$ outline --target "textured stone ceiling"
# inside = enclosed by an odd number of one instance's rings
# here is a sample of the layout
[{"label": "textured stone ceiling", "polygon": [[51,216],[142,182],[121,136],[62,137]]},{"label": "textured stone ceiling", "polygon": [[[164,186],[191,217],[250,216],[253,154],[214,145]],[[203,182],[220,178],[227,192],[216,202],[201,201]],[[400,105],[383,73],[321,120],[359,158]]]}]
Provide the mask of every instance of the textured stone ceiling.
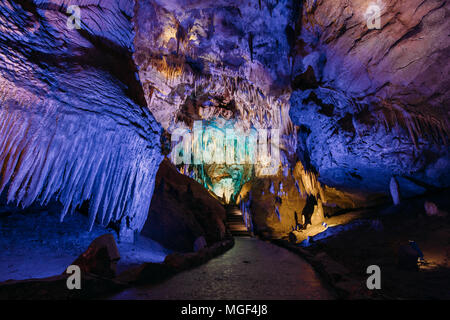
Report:
[{"label": "textured stone ceiling", "polygon": [[[134,56],[149,108],[160,123],[171,132],[182,125],[191,128],[193,120],[217,118],[237,119],[249,126],[260,128],[277,127],[283,129],[282,148],[292,155],[297,144],[297,155],[308,169],[319,173],[320,180],[329,185],[356,190],[386,193],[391,176],[406,176],[399,181],[406,193],[425,191],[408,178],[417,179],[431,185],[443,186],[448,180],[448,107],[449,103],[448,54],[448,3],[444,1],[392,1],[374,2],[362,0],[343,1],[192,1],[138,1],[135,11],[136,38]],[[380,29],[368,29],[366,9],[376,3],[381,9]],[[298,132],[296,141],[291,117]]]},{"label": "textured stone ceiling", "polygon": [[[181,128],[193,129],[193,121],[220,119],[235,123],[241,128],[273,128],[280,129],[282,149],[291,154],[295,152],[295,136],[289,116],[290,74],[291,49],[286,36],[286,28],[296,19],[289,1],[272,2],[238,1],[204,1],[200,2],[172,1],[137,1],[134,19],[136,30],[134,59],[139,70],[139,77],[144,89],[147,105],[155,117],[170,134]],[[196,178],[222,198],[222,193],[235,194],[252,175],[253,166],[227,166],[214,164],[198,167],[190,166],[183,171]]]},{"label": "textured stone ceiling", "polygon": [[[162,125],[166,128],[194,119],[206,119],[221,116],[227,118],[238,118],[254,125],[266,127],[287,125],[289,121],[285,110],[288,97],[290,77],[289,59],[288,55],[290,50],[285,34],[285,29],[293,17],[287,1],[281,1],[269,14],[266,2],[260,9],[257,1],[202,1],[169,1],[137,1],[135,18],[136,34],[134,42],[136,50],[134,55],[149,108]],[[280,107],[284,112],[280,116]]]}]

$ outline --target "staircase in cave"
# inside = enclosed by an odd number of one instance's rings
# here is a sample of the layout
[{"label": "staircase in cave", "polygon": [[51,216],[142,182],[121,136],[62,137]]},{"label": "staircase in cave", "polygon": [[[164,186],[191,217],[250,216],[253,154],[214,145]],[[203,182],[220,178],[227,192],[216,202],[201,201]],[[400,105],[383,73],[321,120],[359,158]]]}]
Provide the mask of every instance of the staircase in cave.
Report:
[{"label": "staircase in cave", "polygon": [[226,210],[227,216],[226,214],[226,219],[228,228],[233,236],[236,237],[250,237],[251,235],[247,229],[244,222],[242,213],[238,206],[227,206]]}]

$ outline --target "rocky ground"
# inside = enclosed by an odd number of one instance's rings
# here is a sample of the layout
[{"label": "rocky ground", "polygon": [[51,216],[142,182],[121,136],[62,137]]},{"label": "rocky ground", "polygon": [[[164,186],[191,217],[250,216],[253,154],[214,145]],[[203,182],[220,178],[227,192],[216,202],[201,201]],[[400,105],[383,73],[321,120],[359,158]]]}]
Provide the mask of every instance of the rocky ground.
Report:
[{"label": "rocky ground", "polygon": [[[1,254],[0,265],[0,282],[12,279],[17,280],[49,277],[63,273],[72,262],[87,249],[90,243],[99,236],[108,233],[116,233],[112,229],[95,226],[91,232],[88,231],[88,218],[79,213],[69,216],[63,222],[59,224],[59,215],[47,210],[31,212],[10,214],[3,212],[0,216],[0,250]],[[156,242],[141,236],[136,244],[118,243],[118,247],[121,258],[117,266],[120,271],[144,262],[162,262],[169,252]]]},{"label": "rocky ground", "polygon": [[[378,265],[381,269],[381,289],[371,293],[365,292],[370,296],[377,298],[412,299],[450,299],[450,219],[449,214],[445,217],[429,216],[425,213],[424,204],[425,198],[406,200],[398,207],[379,208],[341,215],[327,220],[330,225],[334,223],[349,223],[342,225],[347,227],[325,239],[319,239],[320,234],[310,240],[310,245],[303,249],[317,258],[324,253],[340,265],[343,269],[334,268],[335,273],[333,277],[337,278],[341,274],[349,275],[364,289],[367,277],[366,270],[369,265]],[[408,245],[408,240],[414,240],[424,255],[425,262],[418,265],[418,270],[406,270],[399,267],[399,250],[402,245]],[[441,200],[439,208],[443,212],[448,211],[448,191],[433,198]]]}]

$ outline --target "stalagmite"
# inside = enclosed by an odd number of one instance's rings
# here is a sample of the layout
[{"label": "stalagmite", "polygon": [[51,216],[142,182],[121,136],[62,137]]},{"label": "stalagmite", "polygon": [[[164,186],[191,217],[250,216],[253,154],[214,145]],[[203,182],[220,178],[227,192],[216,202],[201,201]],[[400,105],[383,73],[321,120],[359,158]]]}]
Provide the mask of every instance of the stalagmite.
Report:
[{"label": "stalagmite", "polygon": [[390,192],[393,202],[395,205],[399,205],[400,203],[400,192],[399,185],[395,177],[392,177],[390,181]]},{"label": "stalagmite", "polygon": [[316,225],[322,223],[324,220],[325,219],[324,214],[322,203],[322,202],[319,198],[317,201],[317,205],[314,206],[314,211],[311,217],[311,223],[312,225]]}]

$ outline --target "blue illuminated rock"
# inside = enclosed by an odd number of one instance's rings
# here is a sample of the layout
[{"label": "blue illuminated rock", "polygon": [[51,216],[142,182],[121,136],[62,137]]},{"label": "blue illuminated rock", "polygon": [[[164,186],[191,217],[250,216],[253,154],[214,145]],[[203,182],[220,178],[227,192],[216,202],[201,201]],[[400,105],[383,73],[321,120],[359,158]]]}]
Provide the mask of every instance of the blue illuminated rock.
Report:
[{"label": "blue illuminated rock", "polygon": [[[180,130],[193,131],[196,122],[208,123],[218,129],[217,121],[235,124],[247,130],[279,130],[279,171],[263,175],[265,165],[222,163],[205,159],[210,141],[221,141],[220,131],[203,131],[201,146],[192,153],[206,162],[177,164],[181,172],[194,178],[224,202],[233,201],[246,185],[246,212],[255,218],[258,227],[278,235],[298,226],[298,219],[318,224],[329,207],[354,207],[382,195],[389,195],[389,180],[395,176],[399,186],[398,196],[406,196],[450,185],[449,125],[448,120],[449,83],[447,2],[414,0],[407,2],[383,1],[380,29],[368,29],[364,4],[356,1],[281,1],[95,0],[81,1],[80,29],[67,28],[69,0],[45,0],[23,1],[0,0],[0,141],[1,189],[8,200],[27,206],[36,201],[46,204],[54,196],[64,204],[63,217],[89,199],[91,225],[96,221],[105,225],[113,221],[131,241],[144,224],[152,196],[156,172],[161,161],[160,142],[161,126],[168,137]],[[245,144],[237,142],[237,153],[251,151]],[[308,198],[318,209],[304,211]],[[301,174],[292,174],[300,162]]]},{"label": "blue illuminated rock", "polygon": [[320,181],[325,184],[354,192],[389,195],[389,184],[391,177],[395,175],[403,196],[409,196],[436,187],[448,187],[450,179],[449,118],[449,75],[448,51],[450,43],[447,34],[450,22],[446,17],[450,3],[443,1],[424,2],[419,0],[405,2],[385,1],[379,2],[381,13],[381,29],[369,29],[364,15],[367,8],[363,3],[343,1],[309,1],[304,4],[302,15],[302,30],[297,39],[299,47],[290,103],[291,120],[298,126],[298,156],[314,168],[320,175]]},{"label": "blue illuminated rock", "polygon": [[61,219],[88,199],[91,228],[95,221],[104,225],[122,221],[129,230],[140,230],[145,221],[152,196],[155,176],[161,159],[159,139],[161,128],[146,107],[141,85],[136,75],[132,58],[133,46],[133,28],[130,18],[133,14],[134,1],[83,1],[80,30],[67,28],[67,1],[19,1],[1,0],[0,5],[0,116],[0,152],[1,180],[0,187],[8,201],[17,203],[25,207],[36,201],[44,204],[56,197],[64,206]]}]

